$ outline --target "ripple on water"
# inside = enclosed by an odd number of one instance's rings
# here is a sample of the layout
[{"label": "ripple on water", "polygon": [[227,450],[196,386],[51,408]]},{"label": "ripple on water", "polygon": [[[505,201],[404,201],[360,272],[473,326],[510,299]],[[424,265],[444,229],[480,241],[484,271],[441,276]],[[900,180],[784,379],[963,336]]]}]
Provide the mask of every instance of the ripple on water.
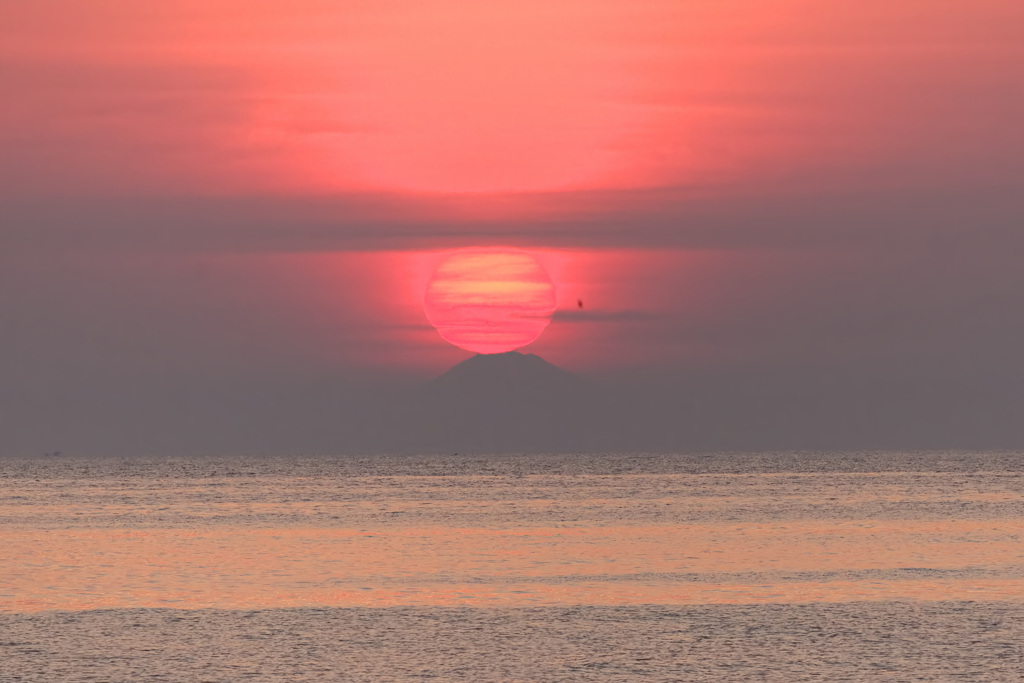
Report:
[{"label": "ripple on water", "polygon": [[1016,604],[955,602],[662,607],[657,606],[482,609],[473,608],[287,609],[252,611],[103,610],[83,612],[50,612],[27,616],[0,615],[0,681],[20,682],[83,681],[239,681],[294,682],[332,680],[601,681],[629,680],[772,681],[795,683],[802,681],[1018,681],[1024,666],[1024,607]]}]

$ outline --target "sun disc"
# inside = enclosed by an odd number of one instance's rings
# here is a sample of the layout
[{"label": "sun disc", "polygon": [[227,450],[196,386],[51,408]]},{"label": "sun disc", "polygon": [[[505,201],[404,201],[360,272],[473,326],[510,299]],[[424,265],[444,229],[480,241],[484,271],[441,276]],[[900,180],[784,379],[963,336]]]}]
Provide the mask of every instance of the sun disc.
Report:
[{"label": "sun disc", "polygon": [[505,248],[474,248],[459,251],[446,258],[438,267],[428,285],[424,300],[424,307],[427,318],[445,340],[462,349],[484,354],[500,353],[514,350],[534,342],[548,325],[556,306],[554,285],[544,266],[527,252]]}]

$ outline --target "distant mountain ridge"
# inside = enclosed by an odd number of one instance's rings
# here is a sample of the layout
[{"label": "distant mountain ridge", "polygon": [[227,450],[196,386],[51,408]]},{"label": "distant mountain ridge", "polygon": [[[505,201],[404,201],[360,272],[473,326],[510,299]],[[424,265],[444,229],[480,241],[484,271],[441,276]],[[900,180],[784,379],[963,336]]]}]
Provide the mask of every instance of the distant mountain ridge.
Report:
[{"label": "distant mountain ridge", "polygon": [[536,355],[512,351],[498,354],[478,354],[454,366],[427,384],[434,391],[472,389],[484,392],[518,390],[534,391],[554,387],[564,388],[581,384],[583,380]]},{"label": "distant mountain ridge", "polygon": [[607,397],[598,385],[554,365],[538,356],[514,351],[500,354],[477,354],[426,383],[395,406],[384,437],[392,441],[396,450],[423,452],[480,452],[606,450],[623,439]]}]

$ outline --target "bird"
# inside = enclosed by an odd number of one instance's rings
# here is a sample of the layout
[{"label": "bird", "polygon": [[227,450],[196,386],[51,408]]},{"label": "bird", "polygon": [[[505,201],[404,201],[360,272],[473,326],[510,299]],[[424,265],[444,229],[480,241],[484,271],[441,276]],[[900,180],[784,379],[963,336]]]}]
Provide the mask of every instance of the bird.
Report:
[{"label": "bird", "polygon": [[583,303],[581,299],[578,299],[577,301],[577,305],[579,309],[582,309],[583,307]]}]

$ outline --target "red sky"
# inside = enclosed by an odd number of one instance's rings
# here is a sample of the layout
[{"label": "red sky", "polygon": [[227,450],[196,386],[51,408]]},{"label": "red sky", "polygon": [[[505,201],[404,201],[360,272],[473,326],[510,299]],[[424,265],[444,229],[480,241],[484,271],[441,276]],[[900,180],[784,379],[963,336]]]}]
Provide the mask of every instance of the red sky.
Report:
[{"label": "red sky", "polygon": [[12,360],[8,386],[40,384],[48,374],[119,377],[127,388],[138,366],[203,377],[228,366],[256,374],[439,372],[466,355],[437,337],[422,314],[422,293],[432,265],[458,247],[503,245],[528,250],[546,263],[558,287],[559,312],[531,351],[574,369],[690,368],[806,362],[820,365],[930,358],[944,369],[992,358],[991,373],[1005,369],[1023,329],[1018,258],[1024,214],[1024,4],[1016,0],[803,0],[371,1],[341,0],[0,0],[0,358]]}]

